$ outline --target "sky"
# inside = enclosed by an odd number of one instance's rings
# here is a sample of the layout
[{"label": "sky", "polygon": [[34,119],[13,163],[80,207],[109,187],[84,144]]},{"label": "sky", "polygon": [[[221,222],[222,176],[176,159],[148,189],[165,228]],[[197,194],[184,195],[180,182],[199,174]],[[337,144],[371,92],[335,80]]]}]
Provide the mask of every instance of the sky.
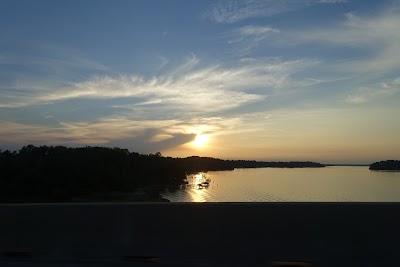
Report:
[{"label": "sky", "polygon": [[26,144],[38,145],[93,146],[118,147],[141,153],[161,152],[164,156],[183,157],[194,155],[233,159],[273,160],[277,161],[306,160],[328,163],[371,163],[375,161],[400,158],[400,1],[330,0],[257,0],[229,1],[160,0],[112,1],[91,0],[45,1],[0,0],[0,149],[20,150]]}]

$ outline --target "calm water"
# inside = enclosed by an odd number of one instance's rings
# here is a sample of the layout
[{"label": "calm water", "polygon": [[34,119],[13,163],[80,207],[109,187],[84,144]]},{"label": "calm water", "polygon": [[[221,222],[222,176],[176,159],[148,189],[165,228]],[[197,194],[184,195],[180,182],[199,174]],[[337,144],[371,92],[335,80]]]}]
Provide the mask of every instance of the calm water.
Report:
[{"label": "calm water", "polygon": [[[302,201],[336,201],[345,202],[349,201],[364,202],[400,202],[400,172],[383,172],[371,171],[366,167],[340,167],[336,167],[295,169],[273,168],[247,169],[236,169],[232,171],[221,171],[202,173],[188,177],[189,184],[181,189],[174,192],[165,192],[163,196],[173,202],[251,202]],[[197,185],[208,180],[209,184]]]}]

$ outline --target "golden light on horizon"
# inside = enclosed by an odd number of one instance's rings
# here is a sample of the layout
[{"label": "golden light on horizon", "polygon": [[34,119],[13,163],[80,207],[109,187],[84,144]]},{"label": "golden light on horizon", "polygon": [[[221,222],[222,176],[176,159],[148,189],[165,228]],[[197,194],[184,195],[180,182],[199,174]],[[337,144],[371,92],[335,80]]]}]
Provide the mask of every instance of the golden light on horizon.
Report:
[{"label": "golden light on horizon", "polygon": [[206,143],[208,140],[208,136],[206,135],[201,134],[197,134],[197,135],[193,142],[192,143],[194,146],[199,147],[203,147]]}]

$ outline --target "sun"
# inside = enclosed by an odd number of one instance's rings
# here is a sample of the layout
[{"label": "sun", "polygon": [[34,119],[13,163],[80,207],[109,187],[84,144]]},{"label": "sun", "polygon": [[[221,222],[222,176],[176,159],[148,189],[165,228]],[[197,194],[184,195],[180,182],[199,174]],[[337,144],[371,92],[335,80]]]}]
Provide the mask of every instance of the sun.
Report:
[{"label": "sun", "polygon": [[205,145],[205,144],[208,140],[208,137],[207,136],[202,134],[198,134],[192,143],[193,143],[193,145],[197,147],[201,147]]}]

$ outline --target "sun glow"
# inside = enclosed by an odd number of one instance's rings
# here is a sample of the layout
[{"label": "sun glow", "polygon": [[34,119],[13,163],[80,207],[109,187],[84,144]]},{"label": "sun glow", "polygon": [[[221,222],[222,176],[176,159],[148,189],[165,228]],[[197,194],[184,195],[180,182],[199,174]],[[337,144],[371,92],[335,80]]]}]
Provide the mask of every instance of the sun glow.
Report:
[{"label": "sun glow", "polygon": [[194,146],[200,147],[204,146],[207,141],[208,141],[208,137],[206,135],[198,134],[192,143],[193,143]]}]

